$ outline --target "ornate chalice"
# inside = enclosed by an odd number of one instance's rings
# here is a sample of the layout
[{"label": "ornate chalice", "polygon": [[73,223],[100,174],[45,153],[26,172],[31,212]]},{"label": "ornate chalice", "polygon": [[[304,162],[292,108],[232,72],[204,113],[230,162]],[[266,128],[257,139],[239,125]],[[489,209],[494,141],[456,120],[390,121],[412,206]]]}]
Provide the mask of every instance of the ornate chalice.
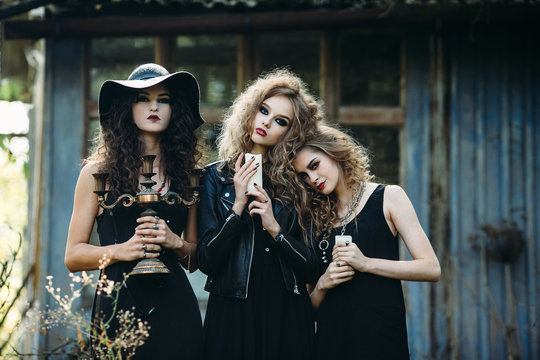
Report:
[{"label": "ornate chalice", "polygon": [[[188,208],[196,203],[199,199],[199,178],[201,169],[193,169],[190,173],[190,184],[189,188],[193,191],[191,200],[184,199],[177,193],[170,191],[163,195],[151,188],[157,183],[150,178],[157,173],[153,173],[153,163],[155,159],[156,155],[142,155],[143,168],[142,175],[146,178],[139,182],[144,188],[134,196],[130,194],[121,194],[112,204],[108,205],[105,202],[105,197],[109,190],[106,190],[106,182],[108,177],[108,173],[94,173],[96,188],[95,192],[98,197],[98,205],[105,209],[111,210],[120,203],[125,207],[129,207],[136,203],[145,209],[140,216],[158,216],[158,213],[152,208],[157,204],[162,201],[170,205],[181,202]],[[139,261],[128,275],[151,274],[169,274],[171,272],[162,261],[157,258],[144,258]]]}]

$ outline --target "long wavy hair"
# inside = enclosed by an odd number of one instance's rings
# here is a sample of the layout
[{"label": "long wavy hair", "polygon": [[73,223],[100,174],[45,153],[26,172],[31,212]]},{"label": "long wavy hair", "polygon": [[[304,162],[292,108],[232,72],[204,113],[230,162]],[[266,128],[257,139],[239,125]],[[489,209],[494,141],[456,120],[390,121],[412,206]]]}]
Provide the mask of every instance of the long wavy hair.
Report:
[{"label": "long wavy hair", "polygon": [[[362,183],[370,181],[373,177],[369,169],[370,164],[368,151],[353,138],[344,132],[333,127],[327,126],[320,126],[317,132],[311,135],[297,150],[296,154],[303,149],[307,148],[324,153],[338,164],[339,175],[345,182],[347,188],[354,192],[361,187]],[[294,206],[299,216],[299,221],[305,235],[310,230],[313,238],[317,239],[334,224],[339,222],[337,203],[337,198],[334,192],[327,196],[315,191],[303,180],[297,175],[295,181],[291,184],[298,196]]]},{"label": "long wavy hair", "polygon": [[249,152],[253,145],[251,138],[253,126],[253,120],[264,100],[277,95],[286,96],[292,103],[294,115],[289,128],[276,145],[266,151],[263,168],[264,173],[269,179],[269,184],[263,185],[273,198],[279,196],[278,200],[285,204],[293,204],[296,195],[290,190],[290,183],[295,176],[291,154],[304,142],[305,138],[315,131],[319,123],[323,122],[323,114],[320,103],[313,96],[308,93],[306,85],[297,75],[286,69],[275,69],[262,75],[247,87],[243,93],[238,96],[226,114],[223,123],[222,130],[217,140],[220,158],[224,160],[222,167],[234,168],[235,161],[241,153]]},{"label": "long wavy hair", "polygon": [[[112,196],[116,197],[123,193],[136,193],[139,189],[139,177],[142,164],[140,159],[143,149],[143,143],[140,137],[140,131],[133,120],[132,111],[132,106],[136,99],[137,89],[127,89],[113,101],[107,114],[108,120],[105,126],[101,126],[92,154],[83,163],[96,163],[100,172],[108,173],[108,185]],[[192,112],[185,102],[183,93],[179,91],[170,91],[171,119],[169,125],[161,135],[160,144],[160,167],[177,192],[185,196],[189,185],[189,171],[195,167],[202,156],[202,152],[194,133],[196,128]]]}]

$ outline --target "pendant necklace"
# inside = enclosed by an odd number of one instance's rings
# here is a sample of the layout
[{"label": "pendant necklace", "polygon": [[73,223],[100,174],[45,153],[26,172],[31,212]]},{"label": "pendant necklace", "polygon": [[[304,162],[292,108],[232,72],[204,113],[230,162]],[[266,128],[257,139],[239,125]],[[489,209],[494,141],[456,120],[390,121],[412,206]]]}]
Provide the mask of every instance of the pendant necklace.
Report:
[{"label": "pendant necklace", "polygon": [[[335,236],[335,243],[342,243],[346,245],[352,242],[352,235],[344,235],[346,227],[348,218],[353,214],[357,207],[365,191],[366,184],[363,181],[360,190],[355,192],[353,196],[347,212],[345,216],[339,219],[339,222],[343,224],[341,230],[341,234]],[[319,248],[322,252],[322,259],[324,264],[328,263],[328,260],[326,258],[326,251],[329,247],[329,243],[328,239],[330,235],[331,231],[331,225],[324,233],[323,238],[319,243]]]}]

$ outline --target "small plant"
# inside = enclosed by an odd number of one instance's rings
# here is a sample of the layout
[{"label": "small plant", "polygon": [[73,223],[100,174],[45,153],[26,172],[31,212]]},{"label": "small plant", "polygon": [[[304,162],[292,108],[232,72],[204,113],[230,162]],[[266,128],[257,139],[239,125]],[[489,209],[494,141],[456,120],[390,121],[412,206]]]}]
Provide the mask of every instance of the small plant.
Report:
[{"label": "small plant", "polygon": [[[52,332],[58,327],[73,329],[77,335],[78,353],[80,358],[87,359],[92,357],[109,360],[116,359],[130,359],[149,336],[149,325],[135,316],[135,310],[116,309],[121,288],[125,283],[108,280],[104,272],[98,281],[94,282],[94,276],[83,271],[80,276],[70,273],[71,281],[69,294],[62,295],[61,289],[53,287],[53,277],[48,275],[46,289],[53,298],[58,306],[54,309],[49,309],[37,313],[40,331],[45,333]],[[92,323],[86,314],[74,308],[75,301],[79,298],[86,287],[96,288],[97,294],[112,299],[113,309],[112,314],[106,318],[97,316]],[[111,338],[110,325],[114,318],[119,325]],[[100,270],[104,269],[108,262],[105,258],[100,263]],[[68,341],[67,346],[74,341]]]}]

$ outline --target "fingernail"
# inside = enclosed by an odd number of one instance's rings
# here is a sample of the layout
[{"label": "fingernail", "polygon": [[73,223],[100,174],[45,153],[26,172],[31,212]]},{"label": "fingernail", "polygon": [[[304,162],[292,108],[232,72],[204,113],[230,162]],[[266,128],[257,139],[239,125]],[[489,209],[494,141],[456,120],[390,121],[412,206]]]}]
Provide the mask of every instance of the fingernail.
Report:
[{"label": "fingernail", "polygon": [[248,194],[248,191],[246,191],[245,194]]},{"label": "fingernail", "polygon": [[258,163],[254,164],[258,166],[260,164]]},{"label": "fingernail", "polygon": [[258,184],[256,183],[253,184],[258,186]]}]

